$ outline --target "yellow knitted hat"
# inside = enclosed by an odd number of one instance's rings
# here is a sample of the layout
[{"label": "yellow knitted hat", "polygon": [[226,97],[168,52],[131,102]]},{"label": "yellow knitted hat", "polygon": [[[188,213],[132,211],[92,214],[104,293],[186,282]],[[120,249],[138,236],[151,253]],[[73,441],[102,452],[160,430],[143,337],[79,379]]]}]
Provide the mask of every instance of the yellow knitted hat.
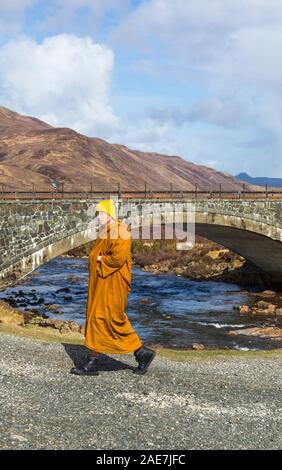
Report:
[{"label": "yellow knitted hat", "polygon": [[95,215],[97,211],[103,211],[115,219],[117,218],[116,215],[116,211],[115,206],[113,200],[109,200],[103,200],[98,203],[95,208]]}]

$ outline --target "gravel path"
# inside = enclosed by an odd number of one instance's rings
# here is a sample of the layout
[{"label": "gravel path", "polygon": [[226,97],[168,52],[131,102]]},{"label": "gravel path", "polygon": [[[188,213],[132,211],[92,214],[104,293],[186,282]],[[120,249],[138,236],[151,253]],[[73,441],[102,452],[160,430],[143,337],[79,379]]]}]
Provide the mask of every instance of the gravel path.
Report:
[{"label": "gravel path", "polygon": [[83,359],[86,350],[81,346],[56,343],[46,343],[21,337],[0,333],[0,449],[151,449],[174,449],[179,450],[202,449],[282,449],[281,376],[282,354],[271,358],[264,356],[248,357],[248,353],[234,358],[223,358],[197,359],[186,362],[177,362],[157,355],[146,375],[140,377],[133,374],[131,368],[136,365],[133,354],[105,356],[100,361],[100,377],[81,377],[70,374],[69,370],[73,363]]}]

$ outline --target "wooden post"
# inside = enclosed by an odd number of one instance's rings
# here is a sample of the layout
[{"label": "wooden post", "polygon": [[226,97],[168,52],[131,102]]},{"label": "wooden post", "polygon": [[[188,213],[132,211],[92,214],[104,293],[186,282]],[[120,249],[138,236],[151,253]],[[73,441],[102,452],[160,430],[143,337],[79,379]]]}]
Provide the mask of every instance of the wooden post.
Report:
[{"label": "wooden post", "polygon": [[266,184],[265,187],[266,198],[268,198],[268,184]]},{"label": "wooden post", "polygon": [[92,181],[90,184],[90,197],[92,198],[93,187],[92,186]]},{"label": "wooden post", "polygon": [[222,195],[221,182],[219,185],[219,196],[221,199]]},{"label": "wooden post", "polygon": [[64,182],[62,182],[62,198],[64,198]]},{"label": "wooden post", "polygon": [[118,196],[119,200],[121,196],[120,186],[120,182],[118,182]]},{"label": "wooden post", "polygon": [[195,184],[195,199],[197,199],[197,184]]},{"label": "wooden post", "polygon": [[144,194],[145,192],[145,198],[147,198],[147,184],[145,181],[145,189]]},{"label": "wooden post", "polygon": [[243,183],[243,187],[242,194],[243,199],[244,199],[245,187],[245,183]]},{"label": "wooden post", "polygon": [[172,183],[170,183],[170,186],[171,198],[173,197],[172,194]]}]

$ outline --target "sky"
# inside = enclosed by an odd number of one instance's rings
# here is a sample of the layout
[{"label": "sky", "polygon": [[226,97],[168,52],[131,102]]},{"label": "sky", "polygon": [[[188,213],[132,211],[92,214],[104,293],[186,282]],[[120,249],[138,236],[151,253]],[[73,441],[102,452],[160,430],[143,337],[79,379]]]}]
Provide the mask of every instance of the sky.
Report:
[{"label": "sky", "polygon": [[84,134],[97,137],[135,149],[180,156],[189,161],[235,175],[242,171],[254,176],[282,177],[282,0],[35,0],[0,0],[0,104],[22,114],[35,116],[55,126],[72,128]]}]

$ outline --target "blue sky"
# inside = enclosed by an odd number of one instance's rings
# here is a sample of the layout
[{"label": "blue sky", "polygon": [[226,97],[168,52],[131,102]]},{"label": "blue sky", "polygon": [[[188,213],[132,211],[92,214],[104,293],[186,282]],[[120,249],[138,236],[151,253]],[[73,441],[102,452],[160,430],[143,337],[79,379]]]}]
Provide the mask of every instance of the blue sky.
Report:
[{"label": "blue sky", "polygon": [[282,0],[124,0],[0,0],[0,104],[21,113],[36,116],[54,125],[71,127],[89,136],[95,136],[136,149],[182,156],[187,160],[233,174],[243,171],[255,176],[282,177]]}]

